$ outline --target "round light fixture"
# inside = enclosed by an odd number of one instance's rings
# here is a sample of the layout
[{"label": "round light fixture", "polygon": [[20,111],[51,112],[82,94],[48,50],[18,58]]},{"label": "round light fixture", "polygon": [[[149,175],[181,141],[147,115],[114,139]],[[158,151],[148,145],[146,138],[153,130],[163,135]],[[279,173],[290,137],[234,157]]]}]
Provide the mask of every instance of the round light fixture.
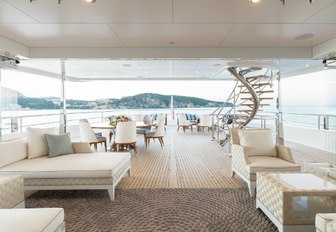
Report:
[{"label": "round light fixture", "polygon": [[85,2],[90,3],[95,3],[97,1],[95,0],[85,0]]},{"label": "round light fixture", "polygon": [[249,0],[249,2],[255,4],[261,1],[259,0]]},{"label": "round light fixture", "polygon": [[306,40],[311,38],[314,37],[314,34],[310,33],[306,33],[308,34],[303,34],[299,35],[294,38],[296,40]]}]

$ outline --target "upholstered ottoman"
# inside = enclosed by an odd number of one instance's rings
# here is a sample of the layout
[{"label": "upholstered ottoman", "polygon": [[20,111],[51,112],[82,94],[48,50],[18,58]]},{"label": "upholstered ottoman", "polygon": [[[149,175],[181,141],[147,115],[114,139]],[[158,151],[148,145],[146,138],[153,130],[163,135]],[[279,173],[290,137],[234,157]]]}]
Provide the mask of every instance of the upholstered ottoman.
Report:
[{"label": "upholstered ottoman", "polygon": [[336,213],[334,214],[317,214],[315,220],[316,231],[319,232],[336,232]]},{"label": "upholstered ottoman", "polygon": [[24,199],[23,180],[22,176],[15,176],[1,177],[0,175],[0,208],[4,209],[9,208],[25,208]]},{"label": "upholstered ottoman", "polygon": [[43,208],[41,209],[0,209],[0,231],[3,232],[65,232],[64,216],[64,212],[62,208]]}]

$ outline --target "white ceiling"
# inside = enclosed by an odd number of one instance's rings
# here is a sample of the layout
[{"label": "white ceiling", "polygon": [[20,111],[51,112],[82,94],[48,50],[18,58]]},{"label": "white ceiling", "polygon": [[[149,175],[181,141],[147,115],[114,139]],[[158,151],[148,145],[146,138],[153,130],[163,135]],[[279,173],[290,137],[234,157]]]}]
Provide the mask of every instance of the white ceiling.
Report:
[{"label": "white ceiling", "polygon": [[[336,0],[316,0],[310,5],[306,0],[286,0],[284,7],[279,0],[263,0],[254,6],[247,0],[98,0],[93,4],[88,4],[81,0],[63,0],[59,6],[56,0],[36,0],[31,3],[27,0],[0,0],[0,35],[31,47],[200,47],[312,47],[336,37]],[[315,34],[312,38],[305,40],[294,40],[297,36],[308,33]],[[173,46],[170,42],[174,42]]]},{"label": "white ceiling", "polygon": [[[84,80],[97,79],[135,79],[139,78],[158,79],[231,79],[224,67],[232,65],[260,65],[280,69],[283,75],[320,69],[322,65],[320,60],[312,60],[316,48],[322,48],[323,54],[336,51],[336,0],[315,0],[311,5],[305,0],[287,0],[284,6],[280,0],[263,0],[255,5],[246,0],[98,0],[93,4],[88,4],[83,0],[62,0],[61,5],[57,4],[57,0],[36,0],[31,3],[27,0],[0,0],[0,50],[11,51],[17,54],[32,58],[73,58],[66,61],[66,71],[68,76]],[[39,69],[45,72],[60,74],[59,60],[38,60],[21,61],[21,67],[35,71]],[[312,34],[312,38],[302,39],[296,38],[306,34]],[[128,68],[122,64],[131,64]],[[6,47],[6,43],[11,45]]]}]

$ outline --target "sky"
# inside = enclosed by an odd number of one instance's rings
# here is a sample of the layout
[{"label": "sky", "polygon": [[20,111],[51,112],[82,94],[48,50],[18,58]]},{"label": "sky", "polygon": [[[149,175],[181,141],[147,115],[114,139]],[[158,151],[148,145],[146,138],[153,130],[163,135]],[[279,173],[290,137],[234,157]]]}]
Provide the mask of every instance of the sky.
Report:
[{"label": "sky", "polygon": [[[167,95],[179,95],[197,97],[217,101],[225,101],[232,90],[234,85],[234,81],[90,81],[86,82],[66,82],[66,98],[71,99],[92,100],[110,98],[120,98],[124,96],[131,96],[142,93],[157,93]],[[28,97],[35,97],[60,96],[61,88],[60,81],[56,79],[43,77],[35,75],[23,75],[19,72],[9,72],[2,77],[3,86],[9,88],[17,90]]]},{"label": "sky", "polygon": [[[89,82],[67,82],[66,87],[66,99],[76,99],[91,100],[109,98],[120,98],[124,96],[130,96],[141,93],[156,93],[168,95],[180,95],[197,97],[217,101],[225,101],[233,89],[234,81],[91,81]],[[285,105],[336,105],[336,70],[330,70],[323,72],[318,72],[301,76],[285,78],[281,80],[281,87],[282,103]],[[42,77],[37,75],[25,74],[15,71],[6,70],[2,76],[2,83],[4,87],[14,89],[29,97],[41,97],[54,96],[59,97],[61,92],[60,81],[56,79]]]}]

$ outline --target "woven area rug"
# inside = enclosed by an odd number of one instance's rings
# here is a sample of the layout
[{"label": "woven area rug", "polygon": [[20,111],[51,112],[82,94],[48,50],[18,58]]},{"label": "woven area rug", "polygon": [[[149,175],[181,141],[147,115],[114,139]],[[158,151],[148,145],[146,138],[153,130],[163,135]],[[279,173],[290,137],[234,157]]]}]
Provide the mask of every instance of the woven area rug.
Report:
[{"label": "woven area rug", "polygon": [[26,200],[26,208],[49,207],[63,207],[65,211],[66,232],[81,232],[140,231],[221,231],[228,232],[251,231],[256,232],[263,231],[267,232],[278,231],[272,223],[261,211],[255,208],[255,198],[250,198],[247,189],[134,189],[122,190],[118,189],[116,192],[116,197],[115,201],[111,202],[106,191],[101,190],[65,191],[39,191]]}]

